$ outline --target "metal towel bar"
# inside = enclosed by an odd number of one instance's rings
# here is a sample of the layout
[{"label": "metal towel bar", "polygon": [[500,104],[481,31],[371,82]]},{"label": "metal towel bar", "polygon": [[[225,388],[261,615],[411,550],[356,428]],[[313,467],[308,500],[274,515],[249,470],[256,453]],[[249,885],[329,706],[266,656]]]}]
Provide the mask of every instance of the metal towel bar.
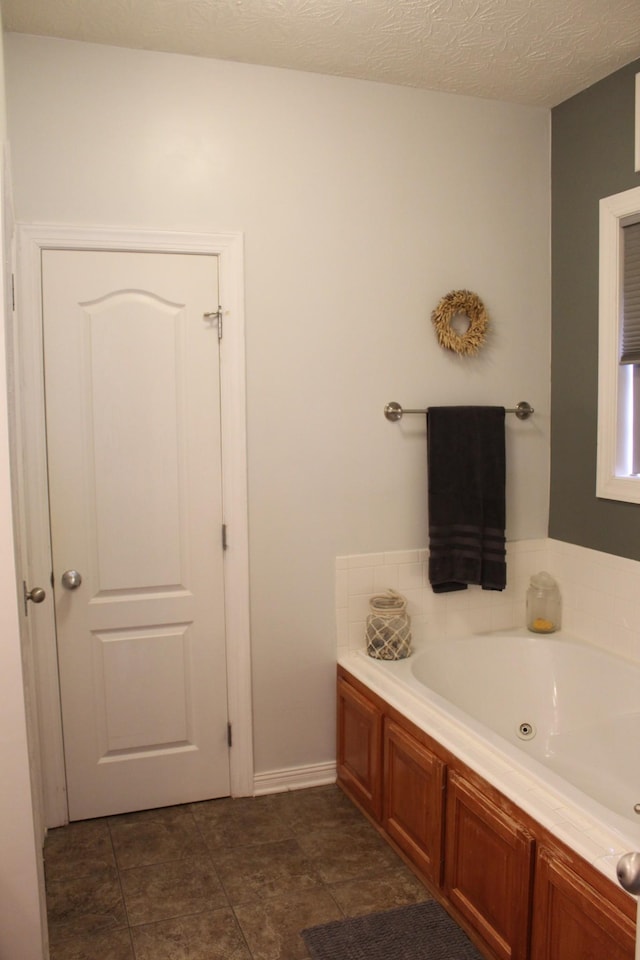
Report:
[{"label": "metal towel bar", "polygon": [[[386,404],[384,408],[384,415],[388,420],[393,422],[401,420],[404,414],[424,414],[428,413],[428,408],[424,409],[405,409],[398,403],[393,401]],[[521,401],[513,408],[506,408],[505,413],[514,413],[519,420],[526,420],[535,412],[533,407],[526,401]]]}]

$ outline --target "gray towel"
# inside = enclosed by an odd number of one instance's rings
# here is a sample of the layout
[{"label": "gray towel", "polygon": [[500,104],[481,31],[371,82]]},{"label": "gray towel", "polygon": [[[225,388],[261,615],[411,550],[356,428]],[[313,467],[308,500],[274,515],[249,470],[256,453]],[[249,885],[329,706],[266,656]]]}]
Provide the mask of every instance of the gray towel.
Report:
[{"label": "gray towel", "polygon": [[441,593],[466,589],[468,584],[476,584],[487,590],[503,590],[506,584],[505,519],[505,458],[504,407],[430,407],[427,416],[429,534],[430,545],[429,578],[434,592]]}]

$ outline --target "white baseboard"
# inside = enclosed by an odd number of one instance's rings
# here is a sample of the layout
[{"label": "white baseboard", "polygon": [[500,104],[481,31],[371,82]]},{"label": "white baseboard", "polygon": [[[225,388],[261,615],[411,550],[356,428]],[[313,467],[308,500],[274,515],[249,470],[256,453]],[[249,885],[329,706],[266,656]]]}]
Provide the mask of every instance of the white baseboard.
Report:
[{"label": "white baseboard", "polygon": [[336,779],[336,762],[327,762],[258,773],[254,777],[254,796],[281,792],[334,783]]}]

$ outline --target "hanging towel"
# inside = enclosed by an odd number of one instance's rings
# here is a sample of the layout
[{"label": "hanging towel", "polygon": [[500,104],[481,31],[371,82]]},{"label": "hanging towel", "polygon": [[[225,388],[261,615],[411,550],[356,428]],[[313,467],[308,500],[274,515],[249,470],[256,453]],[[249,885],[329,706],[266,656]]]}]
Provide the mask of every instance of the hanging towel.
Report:
[{"label": "hanging towel", "polygon": [[427,414],[429,536],[430,545],[429,578],[434,592],[441,593],[466,589],[468,584],[476,584],[487,590],[503,590],[506,584],[505,521],[505,409],[501,407],[430,407]]}]

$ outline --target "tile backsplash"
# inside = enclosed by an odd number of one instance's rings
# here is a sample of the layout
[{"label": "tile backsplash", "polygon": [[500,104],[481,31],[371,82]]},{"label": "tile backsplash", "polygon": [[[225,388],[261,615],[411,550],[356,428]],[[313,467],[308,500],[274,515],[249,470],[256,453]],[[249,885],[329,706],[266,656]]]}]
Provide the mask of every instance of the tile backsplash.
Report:
[{"label": "tile backsplash", "polygon": [[428,580],[428,549],[419,549],[337,557],[336,562],[337,657],[365,647],[365,624],[371,595],[393,588],[407,597],[415,643],[475,632],[525,626],[525,598],[530,576],[542,570],[549,571],[559,583],[563,604],[563,629],[627,658],[640,661],[640,563],[600,552],[550,539],[512,541],[507,544],[507,588],[503,591],[484,591],[478,587],[448,594],[434,595]]}]

